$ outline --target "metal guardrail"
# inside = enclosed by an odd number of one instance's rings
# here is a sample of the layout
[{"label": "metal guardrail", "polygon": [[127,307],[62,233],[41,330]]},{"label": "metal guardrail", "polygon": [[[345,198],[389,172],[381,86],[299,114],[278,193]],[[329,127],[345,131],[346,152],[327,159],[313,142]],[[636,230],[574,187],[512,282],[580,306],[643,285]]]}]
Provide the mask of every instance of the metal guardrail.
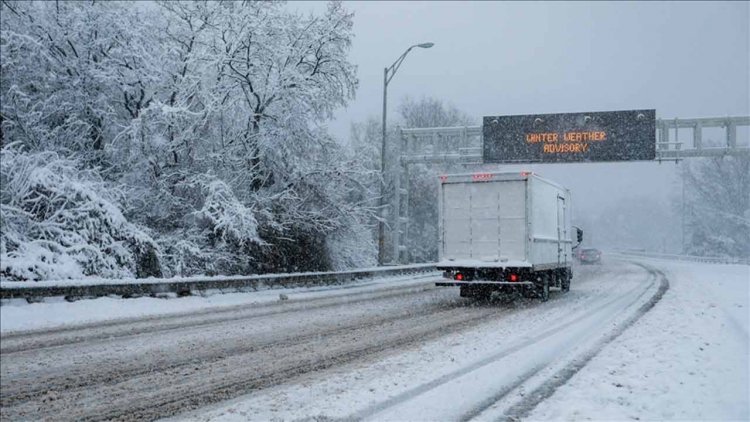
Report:
[{"label": "metal guardrail", "polygon": [[750,265],[750,258],[715,257],[711,257],[687,255],[683,255],[659,253],[632,251],[616,251],[617,254],[631,256],[661,259],[697,262],[723,264],[731,264]]},{"label": "metal guardrail", "polygon": [[172,293],[183,297],[198,291],[214,290],[238,292],[253,291],[263,288],[281,287],[286,288],[325,285],[335,285],[373,277],[423,273],[436,271],[435,264],[418,264],[409,266],[382,267],[360,270],[337,272],[326,272],[241,276],[156,279],[100,280],[67,280],[56,282],[47,281],[39,282],[0,282],[0,299],[25,299],[30,302],[38,301],[42,298],[63,296],[68,300],[79,298],[90,298],[114,295],[126,298]]}]

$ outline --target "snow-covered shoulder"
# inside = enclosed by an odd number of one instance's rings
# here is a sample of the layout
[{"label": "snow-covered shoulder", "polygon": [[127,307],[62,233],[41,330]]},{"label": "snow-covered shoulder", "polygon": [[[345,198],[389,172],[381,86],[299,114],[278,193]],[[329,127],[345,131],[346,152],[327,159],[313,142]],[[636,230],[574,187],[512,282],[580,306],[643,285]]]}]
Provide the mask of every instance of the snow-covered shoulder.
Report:
[{"label": "snow-covered shoulder", "polygon": [[750,395],[748,371],[750,354],[748,350],[750,278],[750,266],[686,263],[649,259],[648,264],[664,270],[670,282],[670,289],[655,307],[612,343],[548,400],[540,404],[530,416],[530,420],[575,420],[584,419],[607,420],[748,420],[750,414],[748,403]]}]

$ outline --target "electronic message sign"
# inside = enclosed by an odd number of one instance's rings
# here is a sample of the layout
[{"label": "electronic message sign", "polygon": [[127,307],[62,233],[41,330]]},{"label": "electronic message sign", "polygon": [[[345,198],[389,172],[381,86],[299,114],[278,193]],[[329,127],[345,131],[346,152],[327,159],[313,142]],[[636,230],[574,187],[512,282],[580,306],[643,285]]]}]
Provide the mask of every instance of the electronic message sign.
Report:
[{"label": "electronic message sign", "polygon": [[641,110],[508,116],[485,116],[483,122],[483,158],[486,163],[567,162],[628,161],[655,159],[656,134],[655,123],[655,110]]}]

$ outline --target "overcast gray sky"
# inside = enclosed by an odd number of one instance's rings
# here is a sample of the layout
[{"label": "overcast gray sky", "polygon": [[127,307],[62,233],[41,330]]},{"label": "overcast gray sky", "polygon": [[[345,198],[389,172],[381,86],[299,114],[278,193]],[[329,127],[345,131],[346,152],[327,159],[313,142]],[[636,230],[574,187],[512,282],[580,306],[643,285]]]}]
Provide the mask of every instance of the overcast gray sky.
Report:
[{"label": "overcast gray sky", "polygon": [[[351,54],[352,61],[359,66],[360,87],[356,98],[346,110],[340,110],[330,129],[339,136],[348,136],[349,123],[382,113],[382,72],[411,44],[428,41],[435,42],[434,48],[413,50],[389,86],[390,113],[395,112],[398,101],[405,95],[437,97],[451,102],[479,120],[484,115],[568,112],[655,108],[659,118],[737,115],[750,113],[750,12],[747,2],[519,2],[392,2],[346,2],[346,7],[355,12],[355,38]],[[326,3],[292,3],[300,10],[322,11]]]},{"label": "overcast gray sky", "polygon": [[[519,2],[345,2],[354,13],[354,41],[350,59],[357,65],[360,84],[356,99],[345,109],[340,110],[328,127],[337,138],[348,139],[350,123],[381,115],[383,68],[390,65],[410,45],[422,42],[435,42],[433,49],[413,49],[389,86],[389,124],[395,124],[397,105],[404,96],[431,96],[450,102],[481,122],[481,116],[655,108],[658,118],[684,118],[750,114],[750,10],[747,2]],[[578,210],[595,213],[622,199],[646,194],[664,201],[679,185],[675,178],[677,166],[672,163],[613,163],[605,164],[557,164],[526,167],[569,186],[578,200]],[[301,11],[321,12],[326,3],[290,3]],[[747,130],[738,133],[747,141]]]}]

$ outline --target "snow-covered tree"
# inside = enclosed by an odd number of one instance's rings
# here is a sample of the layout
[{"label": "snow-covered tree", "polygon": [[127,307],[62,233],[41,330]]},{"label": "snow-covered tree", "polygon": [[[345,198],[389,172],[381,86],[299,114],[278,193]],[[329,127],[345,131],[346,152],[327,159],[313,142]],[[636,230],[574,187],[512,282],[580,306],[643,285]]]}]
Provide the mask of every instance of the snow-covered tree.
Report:
[{"label": "snow-covered tree", "polygon": [[406,96],[399,107],[399,111],[404,127],[434,127],[465,126],[477,124],[475,120],[452,104],[446,103],[440,99],[429,97],[424,97],[418,100]]},{"label": "snow-covered tree", "polygon": [[[21,157],[54,157],[55,161],[80,170],[81,180],[99,186],[88,190],[107,200],[131,228],[152,235],[151,247],[164,275],[208,273],[218,274],[338,268],[364,263],[373,252],[371,242],[358,242],[359,248],[344,239],[351,233],[361,233],[370,223],[375,208],[367,184],[373,173],[363,161],[329,136],[323,123],[352,98],[357,87],[356,70],[347,58],[352,36],[352,14],[334,1],[322,15],[302,16],[290,11],[283,2],[163,2],[138,4],[114,2],[2,2],[0,31],[0,100],[0,142],[4,161]],[[6,253],[23,247],[5,238]],[[68,184],[68,179],[48,179],[49,184]],[[2,208],[2,220],[10,219],[11,208]],[[3,162],[4,172],[17,164]],[[83,271],[94,275],[102,266]],[[33,243],[35,234],[20,238]]]},{"label": "snow-covered tree", "polygon": [[74,153],[81,159],[93,166],[103,164],[105,148],[123,122],[118,103],[122,97],[111,74],[117,63],[138,57],[130,46],[147,43],[133,28],[139,23],[138,12],[123,3],[41,2],[3,2],[0,53],[2,57],[2,130],[4,139],[21,142],[33,151],[52,150],[67,154]]},{"label": "snow-covered tree", "polygon": [[[358,189],[358,176],[364,170],[338,152],[342,149],[319,125],[339,106],[343,106],[354,94],[357,84],[354,66],[347,61],[346,55],[351,43],[352,15],[334,1],[323,16],[303,17],[281,11],[281,4],[252,3],[234,4],[224,10],[212,53],[218,58],[218,90],[224,103],[233,107],[221,113],[227,124],[223,133],[227,164],[239,172],[236,188],[253,201],[267,218],[262,233],[268,238],[286,238],[298,236],[299,243],[324,244],[326,236],[350,224],[359,225],[369,212],[367,204],[349,205],[344,199],[352,189]],[[296,249],[276,251],[266,260],[289,256],[314,267],[324,268],[325,251],[316,246],[303,251],[301,257]]]},{"label": "snow-covered tree", "polygon": [[[372,116],[365,121],[352,123],[350,129],[350,146],[357,158],[368,172],[369,177],[362,180],[363,188],[360,192],[360,201],[370,197],[373,205],[378,205],[381,194],[386,198],[392,197],[393,193],[392,180],[386,177],[386,182],[381,193],[381,184],[383,180],[381,172],[382,124],[380,118]],[[369,223],[369,236],[374,243],[378,241],[378,216],[374,216]],[[392,147],[396,140],[396,128],[391,127],[388,132],[388,146]],[[393,158],[393,151],[388,151],[387,155]],[[391,164],[395,159],[388,160]]]},{"label": "snow-covered tree", "polygon": [[686,227],[686,254],[710,256],[750,257],[750,156],[728,156],[721,157],[698,159],[683,162],[683,181],[685,185],[685,206],[680,208],[685,211]]}]

